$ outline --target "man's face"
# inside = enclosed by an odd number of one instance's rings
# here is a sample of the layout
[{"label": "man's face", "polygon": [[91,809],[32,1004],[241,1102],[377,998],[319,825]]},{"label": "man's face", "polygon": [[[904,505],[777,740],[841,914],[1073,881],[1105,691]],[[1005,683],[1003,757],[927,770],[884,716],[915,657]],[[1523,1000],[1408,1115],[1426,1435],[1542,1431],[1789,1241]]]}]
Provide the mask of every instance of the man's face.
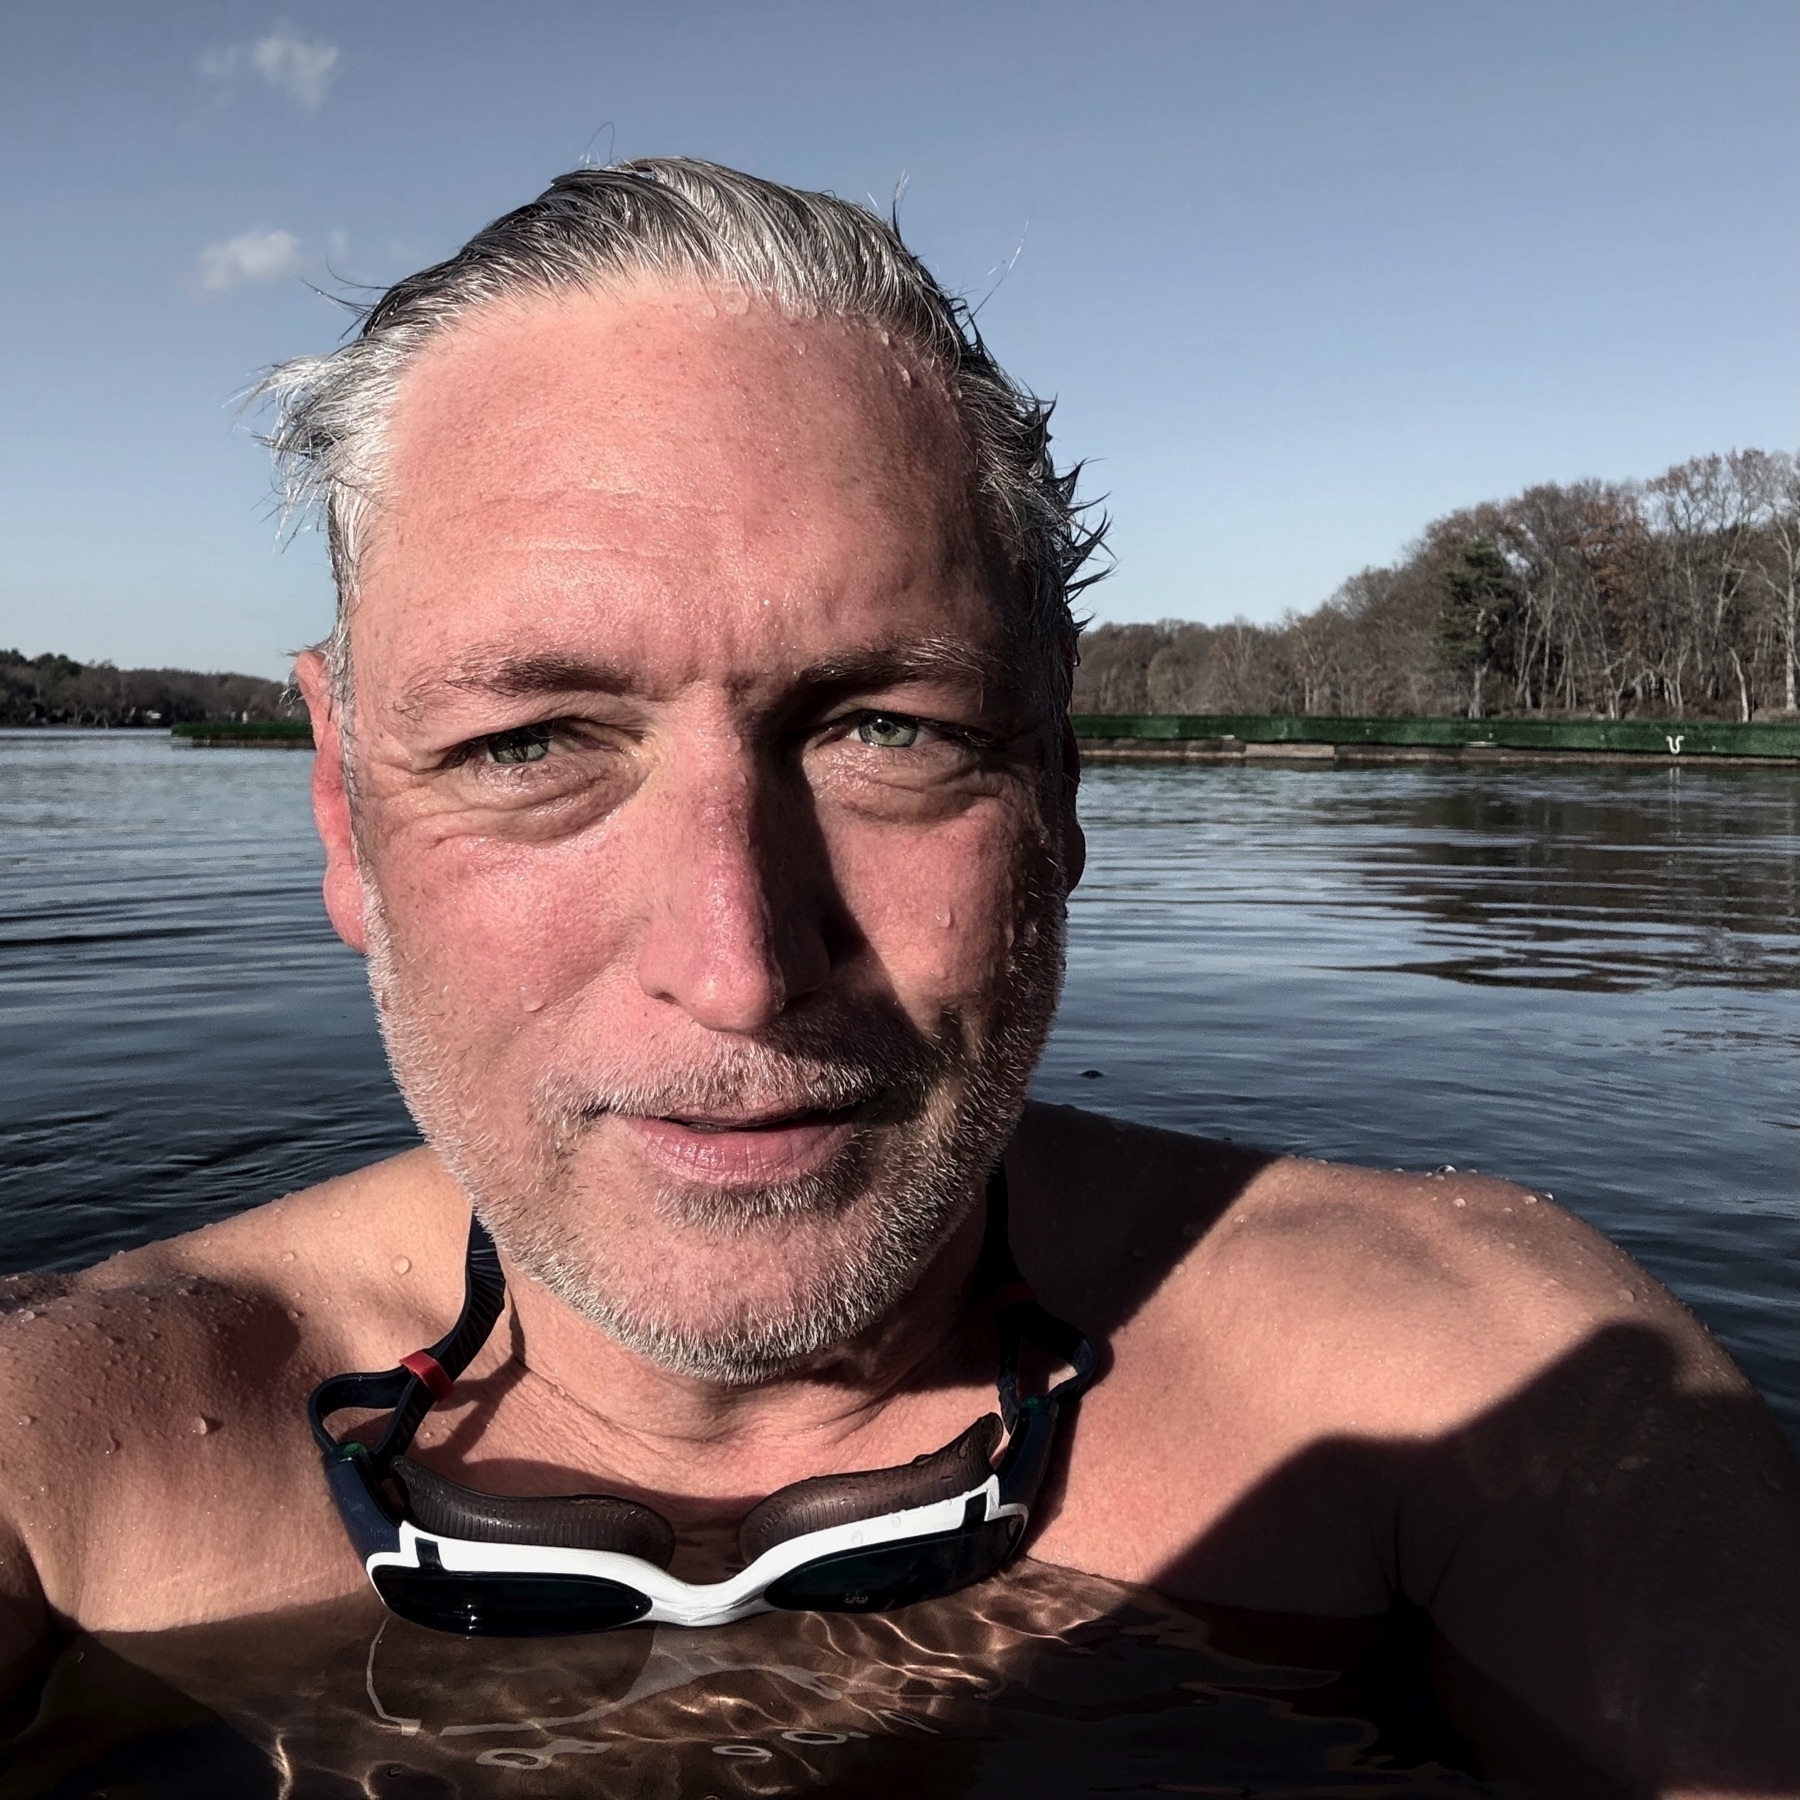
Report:
[{"label": "man's face", "polygon": [[[794,319],[736,295],[650,288],[540,302],[466,321],[408,373],[391,425],[387,482],[352,615],[354,820],[326,738],[316,783],[332,917],[347,940],[367,949],[391,1056],[414,1111],[513,1259],[629,1344],[692,1373],[751,1379],[847,1337],[895,1303],[961,1216],[1014,1121],[1055,1004],[1072,825],[1040,691],[1004,623],[1005,565],[971,509],[969,463],[943,383],[914,356],[858,322]],[[302,671],[321,713],[316,660]]]}]

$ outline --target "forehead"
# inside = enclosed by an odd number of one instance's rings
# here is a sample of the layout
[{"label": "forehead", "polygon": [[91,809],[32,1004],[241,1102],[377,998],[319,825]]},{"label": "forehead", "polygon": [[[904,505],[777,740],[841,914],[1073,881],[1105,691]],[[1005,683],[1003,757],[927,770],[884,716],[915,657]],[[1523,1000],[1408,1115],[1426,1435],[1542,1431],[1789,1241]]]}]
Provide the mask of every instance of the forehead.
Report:
[{"label": "forehead", "polygon": [[750,626],[765,657],[772,637],[812,650],[814,637],[881,628],[884,607],[897,630],[927,596],[943,611],[935,630],[991,630],[1004,565],[975,515],[970,454],[944,381],[915,353],[863,321],[795,317],[744,296],[648,285],[500,307],[453,327],[407,371],[390,422],[380,504],[364,559],[354,631],[393,647],[428,609],[431,641],[442,649],[481,631],[638,637],[654,649],[729,652]]}]

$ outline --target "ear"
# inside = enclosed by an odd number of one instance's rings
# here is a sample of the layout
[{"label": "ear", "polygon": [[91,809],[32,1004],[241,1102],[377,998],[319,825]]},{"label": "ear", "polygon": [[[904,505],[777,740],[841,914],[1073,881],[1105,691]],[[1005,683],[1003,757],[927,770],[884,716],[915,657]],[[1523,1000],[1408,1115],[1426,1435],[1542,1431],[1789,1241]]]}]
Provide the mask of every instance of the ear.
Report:
[{"label": "ear", "polygon": [[323,656],[310,649],[296,658],[295,677],[311,717],[315,754],[311,786],[314,820],[327,857],[323,896],[327,913],[339,937],[358,952],[365,952],[364,909],[365,894],[358,860],[345,775],[341,719],[330,688]]},{"label": "ear", "polygon": [[1080,753],[1070,720],[1065,712],[1061,727],[1061,758],[1060,827],[1066,891],[1072,891],[1079,884],[1085,869],[1086,853],[1085,836],[1078,819],[1077,802],[1080,777]]}]

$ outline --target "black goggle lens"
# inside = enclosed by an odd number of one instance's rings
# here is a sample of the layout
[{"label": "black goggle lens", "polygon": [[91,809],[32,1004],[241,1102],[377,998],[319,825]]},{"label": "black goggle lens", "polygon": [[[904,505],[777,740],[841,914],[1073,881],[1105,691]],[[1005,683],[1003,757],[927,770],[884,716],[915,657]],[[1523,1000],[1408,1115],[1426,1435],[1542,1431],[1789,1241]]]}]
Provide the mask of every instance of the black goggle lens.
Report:
[{"label": "black goggle lens", "polygon": [[651,1598],[630,1587],[596,1577],[531,1574],[502,1575],[383,1565],[371,1572],[374,1586],[389,1609],[407,1620],[433,1629],[465,1635],[512,1637],[592,1633],[632,1623],[651,1609]]},{"label": "black goggle lens", "polygon": [[1022,1520],[1011,1518],[901,1543],[842,1552],[804,1564],[772,1583],[765,1596],[771,1606],[785,1610],[856,1612],[886,1611],[948,1594],[995,1574],[1011,1557],[1022,1528]]}]

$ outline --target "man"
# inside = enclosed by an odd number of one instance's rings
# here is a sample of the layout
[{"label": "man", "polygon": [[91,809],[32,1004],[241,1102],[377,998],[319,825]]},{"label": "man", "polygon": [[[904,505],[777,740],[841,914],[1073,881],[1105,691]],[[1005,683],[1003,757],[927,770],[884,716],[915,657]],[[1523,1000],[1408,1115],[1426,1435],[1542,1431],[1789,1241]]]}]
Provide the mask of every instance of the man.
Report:
[{"label": "man", "polygon": [[[1447,1702],[1496,1768],[1533,1752],[1639,1793],[1800,1792],[1800,1537],[1792,1461],[1745,1381],[1681,1307],[1622,1254],[1542,1198],[1490,1179],[1413,1177],[1277,1160],[1024,1101],[1058,995],[1065,897],[1082,870],[1066,703],[1074,633],[1067,601],[1092,542],[1048,453],[1044,411],[1013,387],[894,234],[863,211],[690,161],[579,171],[383,299],[347,348],[276,372],[277,447],[298,496],[324,505],[342,605],[331,643],[297,668],[318,737],[314,792],[333,925],[364,954],[393,1066],[429,1147],[104,1266],[8,1325],[4,1652],[21,1684],[52,1627],[148,1632],[331,1600],[364,1584],[304,1420],[312,1387],[440,1340],[462,1304],[470,1206],[497,1243],[511,1309],[467,1373],[420,1427],[413,1462],[486,1495],[601,1493],[656,1507],[683,1541],[794,1481],[908,1464],[993,1410],[996,1248],[981,1194],[1004,1152],[1013,1251],[1046,1306],[1108,1346],[1029,1523],[1031,1558],[1215,1606],[1345,1621],[1428,1608]],[[680,1549],[675,1572],[722,1572]]]}]

